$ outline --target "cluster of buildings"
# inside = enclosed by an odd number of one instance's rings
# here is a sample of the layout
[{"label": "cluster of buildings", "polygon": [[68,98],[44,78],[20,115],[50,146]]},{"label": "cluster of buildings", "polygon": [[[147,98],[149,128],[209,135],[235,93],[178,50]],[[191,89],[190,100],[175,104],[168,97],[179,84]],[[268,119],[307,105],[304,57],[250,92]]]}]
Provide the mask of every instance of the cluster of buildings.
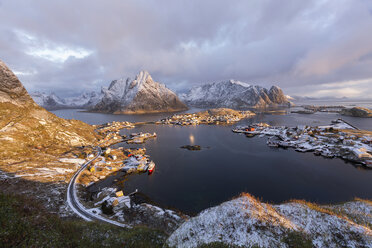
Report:
[{"label": "cluster of buildings", "polygon": [[150,159],[149,155],[144,155],[139,154],[135,155],[129,154],[127,159],[124,161],[125,167],[124,167],[127,173],[134,172],[147,172],[150,174],[152,173],[155,167],[155,163],[152,161]]},{"label": "cluster of buildings", "polygon": [[235,123],[243,119],[255,115],[250,111],[239,111],[238,114],[201,114],[205,112],[193,113],[177,114],[159,121],[155,124],[188,125],[212,124],[220,125],[218,124],[230,124]]},{"label": "cluster of buildings", "polygon": [[133,123],[127,122],[118,122],[114,121],[114,122],[104,124],[95,126],[96,127],[96,131],[98,134],[103,136],[103,137],[100,141],[100,145],[103,146],[109,146],[114,144],[119,143],[125,140],[126,136],[124,136],[120,135],[120,130],[125,128],[130,129],[128,128],[133,128],[135,127]]},{"label": "cluster of buildings", "polygon": [[132,133],[126,140],[127,143],[130,144],[143,144],[146,140],[152,138],[154,138],[158,135],[155,132],[151,134],[152,133],[144,133],[141,132],[137,133]]},{"label": "cluster of buildings", "polygon": [[266,124],[259,123],[244,127],[238,127],[232,131],[238,133],[244,133],[249,137],[257,135],[265,135],[269,136],[267,144],[272,147],[293,148],[297,151],[302,152],[312,152],[316,155],[332,158],[337,157],[357,163],[359,163],[372,168],[372,132],[357,129],[351,125],[340,119],[339,119],[332,122],[332,124],[327,126],[318,126],[314,127],[306,126],[289,127],[281,126],[270,126]]},{"label": "cluster of buildings", "polygon": [[156,165],[150,159],[149,155],[146,155],[146,148],[136,148],[126,149],[122,147],[116,148],[117,149],[107,147],[103,152],[88,168],[88,169],[84,171],[79,179],[81,183],[87,186],[101,180],[105,179],[109,175],[115,172],[120,171],[125,171],[126,173],[141,172],[147,172],[152,173]]},{"label": "cluster of buildings", "polygon": [[105,135],[109,133],[113,133],[113,132],[117,133],[122,129],[127,128],[125,129],[134,128],[135,126],[133,123],[125,121],[123,122],[113,121],[113,122],[95,126],[98,134]]}]

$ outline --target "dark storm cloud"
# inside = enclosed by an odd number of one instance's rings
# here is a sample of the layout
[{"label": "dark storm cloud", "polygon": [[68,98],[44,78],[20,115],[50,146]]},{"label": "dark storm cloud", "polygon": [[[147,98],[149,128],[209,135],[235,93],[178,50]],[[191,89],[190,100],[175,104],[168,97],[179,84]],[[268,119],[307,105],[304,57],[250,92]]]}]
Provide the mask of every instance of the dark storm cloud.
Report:
[{"label": "dark storm cloud", "polygon": [[2,0],[0,4],[0,56],[19,76],[29,90],[55,91],[68,96],[86,90],[94,90],[116,78],[133,76],[141,69],[149,70],[155,80],[163,82],[173,89],[182,90],[196,84],[233,78],[266,86],[277,84],[291,94],[318,95],[344,95],[369,98],[372,94],[372,5],[371,1],[336,0],[332,1],[263,0],[247,1],[221,1],[215,0],[195,1],[160,0],[146,1],[142,0],[124,1],[119,0],[103,1],[84,0],[80,1],[44,0],[29,1],[25,0]]}]

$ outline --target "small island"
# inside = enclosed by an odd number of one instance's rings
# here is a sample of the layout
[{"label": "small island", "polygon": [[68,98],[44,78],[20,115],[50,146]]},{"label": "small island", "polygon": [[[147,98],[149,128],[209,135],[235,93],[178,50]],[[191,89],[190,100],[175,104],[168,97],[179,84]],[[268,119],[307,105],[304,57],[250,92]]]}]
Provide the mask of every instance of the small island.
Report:
[{"label": "small island", "polygon": [[194,113],[176,114],[170,117],[161,120],[155,123],[157,124],[180,125],[184,126],[185,125],[200,125],[202,124],[213,125],[233,124],[243,119],[251,117],[255,115],[255,113],[249,110],[245,111],[240,111],[227,108],[214,108],[216,109],[211,109]]},{"label": "small island", "polygon": [[185,149],[192,151],[196,151],[201,150],[201,146],[197,145],[183,145],[185,146],[181,146],[180,148]]},{"label": "small island", "polygon": [[358,107],[355,107],[351,108],[347,108],[343,109],[340,113],[343,115],[355,117],[357,117],[372,118],[372,110],[368,109],[369,108]]}]

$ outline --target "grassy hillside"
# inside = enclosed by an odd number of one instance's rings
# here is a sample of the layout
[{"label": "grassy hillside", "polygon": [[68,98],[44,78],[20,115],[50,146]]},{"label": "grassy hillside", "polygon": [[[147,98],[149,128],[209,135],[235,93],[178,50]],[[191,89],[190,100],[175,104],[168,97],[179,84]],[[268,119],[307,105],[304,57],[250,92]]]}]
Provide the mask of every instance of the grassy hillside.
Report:
[{"label": "grassy hillside", "polygon": [[86,222],[82,220],[62,220],[56,215],[50,214],[37,202],[23,196],[0,193],[0,247],[104,247],[158,247],[162,247],[166,237],[165,234],[160,231],[143,228],[126,229],[115,227],[100,223]]}]

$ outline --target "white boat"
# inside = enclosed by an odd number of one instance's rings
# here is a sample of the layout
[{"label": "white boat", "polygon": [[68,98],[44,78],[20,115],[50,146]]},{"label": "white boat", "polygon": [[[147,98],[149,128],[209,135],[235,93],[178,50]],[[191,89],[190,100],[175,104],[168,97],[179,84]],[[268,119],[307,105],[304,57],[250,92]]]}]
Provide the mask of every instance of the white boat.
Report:
[{"label": "white boat", "polygon": [[155,164],[152,160],[148,165],[148,173],[150,174],[154,171],[155,167]]}]

